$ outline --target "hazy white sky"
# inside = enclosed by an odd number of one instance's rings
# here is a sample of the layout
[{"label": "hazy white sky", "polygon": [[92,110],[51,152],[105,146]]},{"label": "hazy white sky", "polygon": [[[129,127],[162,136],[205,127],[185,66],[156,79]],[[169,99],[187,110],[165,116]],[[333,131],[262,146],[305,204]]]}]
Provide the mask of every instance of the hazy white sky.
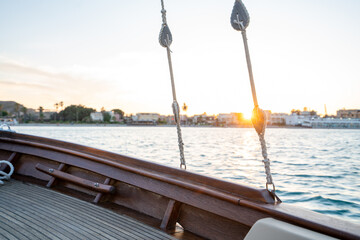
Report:
[{"label": "hazy white sky", "polygon": [[[53,109],[56,102],[64,101],[65,105],[80,104],[99,109],[103,106],[107,109],[122,108],[126,113],[147,112],[171,113],[172,95],[166,54],[166,50],[159,45],[158,36],[161,26],[160,1],[140,0],[127,1],[123,0],[52,0],[0,0],[0,100],[15,100],[28,107]],[[275,112],[289,112],[292,108],[300,109],[307,107],[324,114],[324,103],[330,114],[341,108],[360,108],[360,0],[248,0],[244,2],[252,19],[247,31],[258,98],[261,108]],[[178,101],[181,106],[185,102],[189,107],[187,114],[241,112],[249,115],[253,106],[241,34],[232,29],[229,21],[234,1],[194,0],[165,0],[168,23],[173,35],[172,54]]]}]

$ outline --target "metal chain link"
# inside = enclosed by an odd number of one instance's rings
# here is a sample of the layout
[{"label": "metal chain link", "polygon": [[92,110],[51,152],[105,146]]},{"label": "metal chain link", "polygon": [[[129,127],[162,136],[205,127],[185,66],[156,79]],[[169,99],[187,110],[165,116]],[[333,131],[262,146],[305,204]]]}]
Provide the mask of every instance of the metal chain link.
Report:
[{"label": "metal chain link", "polygon": [[180,123],[180,110],[176,97],[175,85],[173,72],[172,65],[171,56],[170,45],[172,41],[172,38],[170,30],[167,25],[166,18],[166,11],[164,7],[164,3],[163,0],[161,0],[161,4],[162,8],[161,12],[162,14],[162,27],[159,36],[159,41],[161,45],[161,46],[166,47],[170,74],[172,90],[173,99],[173,103],[172,105],[175,123],[176,123],[178,139],[178,143],[180,154],[180,168],[182,169],[186,169],[186,164],[184,154],[184,143],[183,143],[181,130]]}]

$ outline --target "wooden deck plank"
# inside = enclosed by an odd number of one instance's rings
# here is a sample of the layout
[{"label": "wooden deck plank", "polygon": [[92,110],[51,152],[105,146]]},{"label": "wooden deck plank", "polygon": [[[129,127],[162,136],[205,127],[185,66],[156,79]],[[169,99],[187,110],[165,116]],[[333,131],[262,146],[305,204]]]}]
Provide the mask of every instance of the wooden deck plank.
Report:
[{"label": "wooden deck plank", "polygon": [[24,238],[31,239],[67,239],[71,238],[86,239],[176,239],[171,236],[159,230],[146,225],[128,217],[117,214],[109,210],[42,187],[30,184],[26,184],[13,180],[0,187],[1,202],[0,207],[0,231],[2,236],[9,239],[20,239]]},{"label": "wooden deck plank", "polygon": [[[42,229],[46,228],[51,229],[51,225],[45,223],[41,221],[39,221],[36,225],[32,224],[32,222],[33,216],[30,216],[26,214],[27,210],[22,208],[18,208],[18,206],[15,206],[19,209],[17,210],[22,212],[23,213],[18,213],[0,208],[0,215],[4,217],[3,218],[8,220],[7,222],[12,224],[10,225],[12,225],[17,223],[17,219],[21,218],[21,222],[25,225],[21,226],[18,226],[22,229],[21,230],[25,228],[30,230],[31,232],[35,232],[34,236],[35,235],[40,239],[60,239],[58,236],[54,235],[55,229],[52,230],[54,231],[50,231],[47,235],[43,233]],[[2,196],[2,201],[8,201],[7,206],[13,202],[7,199],[3,197]],[[69,239],[71,238],[65,236],[61,238],[64,239]],[[24,232],[27,233],[27,231]]]},{"label": "wooden deck plank", "polygon": [[[66,204],[66,196],[61,195],[61,196],[56,195],[58,202],[58,207],[67,211],[71,211],[76,214],[74,214],[73,218],[76,218],[79,214],[86,217],[88,219],[93,219],[94,217],[103,224],[107,225],[109,229],[113,229],[112,228],[113,223],[107,223],[110,222],[114,222],[114,217],[113,214],[108,215],[107,213],[102,211],[102,209],[99,211],[93,209],[89,209],[88,206],[89,203],[83,202],[79,202],[75,210]],[[132,222],[131,219],[126,219],[127,224],[132,234],[136,234],[138,235],[136,238],[146,234],[147,232],[149,239],[159,239],[159,236],[155,235],[151,237],[153,229],[146,226],[138,233],[137,232],[139,229],[136,222]],[[38,191],[42,189],[32,189],[31,194],[37,193],[37,198],[43,206],[48,199],[52,198],[52,196],[48,194],[44,194],[40,191]],[[24,195],[25,199],[32,197],[28,195],[29,193],[27,189],[23,189],[17,190],[17,188],[13,186],[12,191],[22,191],[16,194]],[[119,222],[124,222],[123,218],[115,219],[115,220]],[[50,211],[58,211],[50,206]],[[115,229],[116,235],[117,233]]]},{"label": "wooden deck plank", "polygon": [[[52,209],[47,212],[44,211],[44,203],[37,203],[33,201],[29,204],[24,204],[20,201],[12,201],[12,198],[17,195],[9,194],[10,199],[3,198],[8,201],[7,206],[10,207],[11,211],[6,211],[10,214],[16,208],[20,213],[18,218],[20,218],[24,221],[36,219],[36,222],[33,222],[33,224],[29,225],[29,229],[36,228],[40,229],[40,231],[44,231],[45,228],[48,234],[56,234],[50,238],[53,239],[61,235],[58,239],[72,239],[73,236],[80,235],[86,236],[90,239],[97,239],[82,227],[78,227],[81,225],[76,225],[72,224],[72,219],[65,219],[65,222],[61,217],[53,216],[54,212]],[[59,225],[57,224],[60,220],[63,224]],[[41,208],[35,207],[41,204],[42,206]],[[22,208],[23,205],[27,206],[24,208]],[[29,211],[29,215],[25,214]]]},{"label": "wooden deck plank", "polygon": [[[99,232],[105,234],[105,232],[113,226],[105,223],[110,222],[114,222],[115,219],[111,215],[107,221],[107,222],[101,219],[104,213],[100,211],[90,214],[86,213],[92,210],[88,208],[89,207],[78,210],[79,205],[76,206],[76,209],[67,206],[66,199],[56,196],[57,204],[57,208],[54,208],[51,204],[49,207],[48,201],[52,202],[54,196],[44,194],[42,197],[36,189],[31,189],[32,191],[30,193],[28,189],[24,189],[20,192],[16,188],[12,188],[12,192],[15,192],[16,196],[23,195],[18,198],[23,198],[27,199],[31,198],[31,194],[36,194],[37,196],[36,200],[32,199],[32,204],[41,205],[41,208],[37,209],[38,212],[45,212],[49,215],[53,214],[57,215],[62,222],[72,221],[77,223],[76,227],[84,229],[82,222],[84,216],[87,220],[88,227],[93,229],[91,230],[97,233],[95,239],[103,238],[105,236],[99,236]],[[131,234],[139,229],[133,229],[136,230],[132,232],[126,231],[122,231],[119,237],[118,230],[114,230],[113,234],[117,239],[138,238],[145,234],[141,230],[137,235]],[[65,215],[61,212],[65,210],[65,214],[71,211],[71,219],[62,219]],[[96,219],[96,225],[94,225],[92,220]],[[108,226],[105,228],[101,227],[104,224]],[[11,196],[14,193],[10,193]],[[85,203],[86,205],[89,203]],[[65,202],[65,204],[62,203]],[[87,233],[84,234],[87,235]],[[91,236],[88,237],[91,238]]]}]

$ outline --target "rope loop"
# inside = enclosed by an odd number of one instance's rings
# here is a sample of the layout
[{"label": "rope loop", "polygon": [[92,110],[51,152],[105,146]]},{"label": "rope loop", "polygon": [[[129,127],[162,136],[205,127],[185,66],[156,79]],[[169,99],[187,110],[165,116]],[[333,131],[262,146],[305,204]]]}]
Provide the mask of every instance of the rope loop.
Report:
[{"label": "rope loop", "polygon": [[186,164],[185,163],[181,163],[180,166],[181,169],[186,170]]},{"label": "rope loop", "polygon": [[2,180],[1,182],[2,179],[7,180],[9,180],[11,176],[14,172],[14,168],[11,162],[4,160],[0,160],[0,165],[3,164],[9,165],[10,169],[9,173],[3,172],[5,171],[0,171],[0,183],[1,185],[5,183]]}]

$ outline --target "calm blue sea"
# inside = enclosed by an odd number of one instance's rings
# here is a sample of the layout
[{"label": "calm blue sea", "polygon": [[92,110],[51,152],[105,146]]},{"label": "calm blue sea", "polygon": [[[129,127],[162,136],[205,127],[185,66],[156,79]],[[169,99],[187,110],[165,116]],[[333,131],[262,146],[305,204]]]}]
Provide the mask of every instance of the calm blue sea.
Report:
[{"label": "calm blue sea", "polygon": [[[360,130],[312,129],[299,129],[271,128],[266,130],[266,137],[273,178],[279,196],[284,202],[307,208],[325,214],[360,223]],[[236,128],[207,128],[185,127],[182,129],[185,146],[185,155],[188,171],[199,173],[234,182],[251,185],[257,187],[265,187],[265,175],[263,166],[260,146],[257,135],[253,129]],[[179,157],[176,131],[175,127],[120,127],[98,126],[15,126],[14,130],[21,133],[41,136],[73,142],[106,150],[174,167],[179,167]]]}]

